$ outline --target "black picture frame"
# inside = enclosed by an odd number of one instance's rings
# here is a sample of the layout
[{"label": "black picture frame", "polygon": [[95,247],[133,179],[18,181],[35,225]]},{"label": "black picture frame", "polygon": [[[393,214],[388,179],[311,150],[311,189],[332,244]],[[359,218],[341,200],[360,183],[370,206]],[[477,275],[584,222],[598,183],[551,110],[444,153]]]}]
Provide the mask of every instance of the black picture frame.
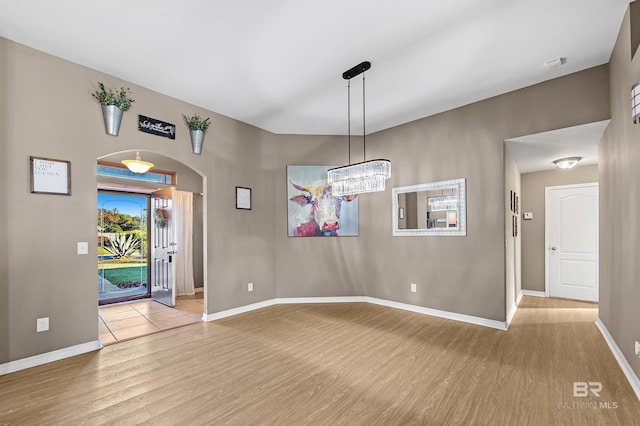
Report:
[{"label": "black picture frame", "polygon": [[236,209],[247,210],[252,210],[251,188],[236,186]]}]

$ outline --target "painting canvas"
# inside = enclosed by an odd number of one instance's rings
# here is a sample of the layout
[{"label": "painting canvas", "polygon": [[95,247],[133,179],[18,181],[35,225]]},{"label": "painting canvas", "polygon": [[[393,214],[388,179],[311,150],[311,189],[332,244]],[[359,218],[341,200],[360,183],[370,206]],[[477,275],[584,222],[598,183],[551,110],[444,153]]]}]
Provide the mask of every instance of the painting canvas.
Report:
[{"label": "painting canvas", "polygon": [[334,197],[331,193],[331,188],[327,183],[327,171],[334,166],[287,166],[288,237],[321,237],[358,236],[358,200],[356,195]]}]

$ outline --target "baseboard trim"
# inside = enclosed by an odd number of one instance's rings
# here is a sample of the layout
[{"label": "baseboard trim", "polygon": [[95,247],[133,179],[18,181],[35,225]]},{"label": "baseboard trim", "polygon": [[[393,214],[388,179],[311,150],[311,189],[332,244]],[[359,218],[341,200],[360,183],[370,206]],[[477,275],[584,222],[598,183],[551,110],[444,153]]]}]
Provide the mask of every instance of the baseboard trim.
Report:
[{"label": "baseboard trim", "polygon": [[522,290],[518,293],[518,296],[516,300],[516,308],[519,307],[519,306],[521,302],[523,297],[523,293]]},{"label": "baseboard trim", "polygon": [[99,340],[93,341],[61,349],[5,363],[0,365],[0,375],[4,375],[51,362],[97,350],[102,349],[103,346]]},{"label": "baseboard trim", "polygon": [[502,330],[507,330],[506,322],[499,321],[434,309],[376,298],[363,296],[347,296],[343,297],[311,297],[289,298],[278,298],[236,308],[211,314],[203,314],[203,321],[208,322],[255,310],[261,308],[278,304],[307,304],[330,303],[369,303],[389,307],[436,317],[458,321],[492,328]]},{"label": "baseboard trim", "polygon": [[640,380],[628,362],[610,334],[602,321],[599,318],[594,322],[600,331],[614,356],[634,391],[639,401],[640,399]]},{"label": "baseboard trim", "polygon": [[360,296],[346,296],[342,297],[312,297],[290,298],[279,298],[275,299],[277,304],[284,304],[323,303],[356,303],[367,302],[366,297]]},{"label": "baseboard trim", "polygon": [[521,290],[522,295],[526,296],[541,297],[546,298],[547,296],[545,292],[543,291]]},{"label": "baseboard trim", "polygon": [[463,322],[501,330],[506,331],[507,327],[505,322],[478,317],[446,311],[445,311],[397,302],[369,297],[364,297],[366,302],[388,307],[395,308],[431,316]]},{"label": "baseboard trim", "polygon": [[517,296],[512,310],[507,312],[506,325],[506,329],[508,330],[518,309],[523,297],[523,294],[522,289],[517,295]]},{"label": "baseboard trim", "polygon": [[209,322],[217,320],[239,314],[248,312],[270,306],[275,305],[277,299],[272,299],[260,302],[235,308],[210,314],[203,313],[202,320],[205,322]]}]

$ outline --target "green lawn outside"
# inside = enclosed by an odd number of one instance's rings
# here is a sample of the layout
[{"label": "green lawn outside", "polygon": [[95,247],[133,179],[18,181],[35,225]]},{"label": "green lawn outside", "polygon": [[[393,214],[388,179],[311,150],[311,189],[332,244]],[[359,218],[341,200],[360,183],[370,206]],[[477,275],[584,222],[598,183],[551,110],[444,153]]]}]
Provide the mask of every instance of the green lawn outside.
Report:
[{"label": "green lawn outside", "polygon": [[140,266],[132,267],[119,267],[101,270],[98,272],[114,285],[139,282],[146,283],[147,279],[147,268],[145,264]]}]

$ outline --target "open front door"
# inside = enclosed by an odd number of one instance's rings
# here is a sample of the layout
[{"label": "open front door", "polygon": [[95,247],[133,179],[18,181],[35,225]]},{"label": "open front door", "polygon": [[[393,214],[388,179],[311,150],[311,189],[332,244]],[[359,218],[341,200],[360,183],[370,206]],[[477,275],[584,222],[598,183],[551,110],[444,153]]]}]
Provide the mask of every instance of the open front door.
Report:
[{"label": "open front door", "polygon": [[172,308],[175,304],[175,286],[174,259],[177,253],[176,246],[176,239],[175,221],[173,220],[172,203],[174,188],[168,188],[152,193],[151,198],[151,276],[151,298]]}]

